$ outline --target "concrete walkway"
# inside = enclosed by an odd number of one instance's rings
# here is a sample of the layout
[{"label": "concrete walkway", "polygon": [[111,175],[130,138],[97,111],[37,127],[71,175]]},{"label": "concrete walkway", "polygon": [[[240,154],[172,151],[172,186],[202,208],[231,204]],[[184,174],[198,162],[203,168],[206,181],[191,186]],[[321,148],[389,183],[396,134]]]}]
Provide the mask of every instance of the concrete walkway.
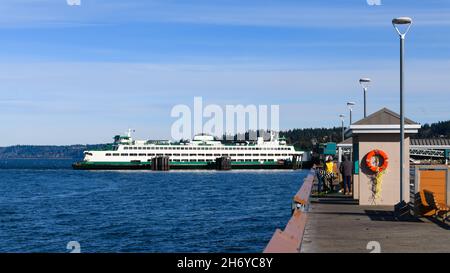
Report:
[{"label": "concrete walkway", "polygon": [[367,244],[371,241],[378,241],[382,252],[450,252],[450,226],[434,219],[420,218],[412,218],[408,220],[399,220],[394,216],[393,207],[358,206],[353,200],[343,197],[313,198],[300,252],[313,253],[363,252],[368,253]]}]

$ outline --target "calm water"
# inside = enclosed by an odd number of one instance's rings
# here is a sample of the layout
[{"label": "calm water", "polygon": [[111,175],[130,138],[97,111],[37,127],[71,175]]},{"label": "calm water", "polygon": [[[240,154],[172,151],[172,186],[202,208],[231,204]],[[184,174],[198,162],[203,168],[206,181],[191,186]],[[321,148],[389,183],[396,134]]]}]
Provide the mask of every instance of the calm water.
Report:
[{"label": "calm water", "polygon": [[261,252],[277,227],[284,227],[290,216],[290,200],[299,188],[306,171],[236,171],[226,172],[204,171],[173,171],[164,173],[147,171],[75,171],[69,168],[71,162],[63,160],[51,161],[18,160],[12,161],[0,161],[0,252],[68,252],[65,247],[69,241],[79,241],[82,252]]}]

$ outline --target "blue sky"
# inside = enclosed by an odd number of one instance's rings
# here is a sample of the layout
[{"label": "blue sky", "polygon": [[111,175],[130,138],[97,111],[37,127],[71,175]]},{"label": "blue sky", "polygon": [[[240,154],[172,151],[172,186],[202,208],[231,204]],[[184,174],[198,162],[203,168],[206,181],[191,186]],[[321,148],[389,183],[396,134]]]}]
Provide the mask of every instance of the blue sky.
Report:
[{"label": "blue sky", "polygon": [[174,118],[169,117],[172,107],[177,104],[193,105],[193,96],[202,96],[205,104],[280,104],[280,128],[328,127],[339,126],[339,113],[347,114],[345,103],[350,100],[356,102],[355,119],[362,118],[362,91],[358,83],[359,77],[368,76],[374,80],[369,92],[369,113],[385,106],[398,112],[398,60],[399,42],[390,21],[393,17],[412,16],[414,24],[407,38],[406,116],[421,123],[450,120],[450,0],[381,0],[382,6],[369,6],[366,0],[267,1],[263,0],[81,0],[81,6],[68,6],[65,0],[1,0],[0,7],[0,146],[19,144],[65,144],[109,142],[112,135],[134,127],[138,138],[168,138]]}]

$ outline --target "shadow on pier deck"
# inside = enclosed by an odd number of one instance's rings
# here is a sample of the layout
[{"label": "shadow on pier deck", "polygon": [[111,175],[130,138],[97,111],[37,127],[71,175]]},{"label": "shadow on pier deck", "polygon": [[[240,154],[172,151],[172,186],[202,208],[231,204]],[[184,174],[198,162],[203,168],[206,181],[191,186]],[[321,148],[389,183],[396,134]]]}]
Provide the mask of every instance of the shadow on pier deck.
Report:
[{"label": "shadow on pier deck", "polygon": [[326,197],[311,197],[311,204],[301,246],[301,252],[308,253],[332,253],[345,252],[355,253],[359,252],[366,253],[371,252],[366,248],[369,242],[374,241],[380,244],[381,252],[450,252],[450,226],[432,218],[418,218],[412,217],[405,219],[398,219],[394,213],[394,207],[382,206],[359,206],[352,198],[336,195],[331,195]]}]

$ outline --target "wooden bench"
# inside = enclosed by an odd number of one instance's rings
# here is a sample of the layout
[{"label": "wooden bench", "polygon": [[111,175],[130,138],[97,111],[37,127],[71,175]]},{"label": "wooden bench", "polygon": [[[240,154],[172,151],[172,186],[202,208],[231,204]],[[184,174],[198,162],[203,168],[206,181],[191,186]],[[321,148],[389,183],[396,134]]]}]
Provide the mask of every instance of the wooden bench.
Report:
[{"label": "wooden bench", "polygon": [[434,216],[438,217],[442,217],[444,224],[445,222],[449,216],[450,209],[446,204],[440,203],[435,200],[437,200],[435,195],[434,192],[429,191],[427,190],[423,190],[424,198],[425,196],[425,201],[429,207],[429,208],[434,210],[435,212]]}]

